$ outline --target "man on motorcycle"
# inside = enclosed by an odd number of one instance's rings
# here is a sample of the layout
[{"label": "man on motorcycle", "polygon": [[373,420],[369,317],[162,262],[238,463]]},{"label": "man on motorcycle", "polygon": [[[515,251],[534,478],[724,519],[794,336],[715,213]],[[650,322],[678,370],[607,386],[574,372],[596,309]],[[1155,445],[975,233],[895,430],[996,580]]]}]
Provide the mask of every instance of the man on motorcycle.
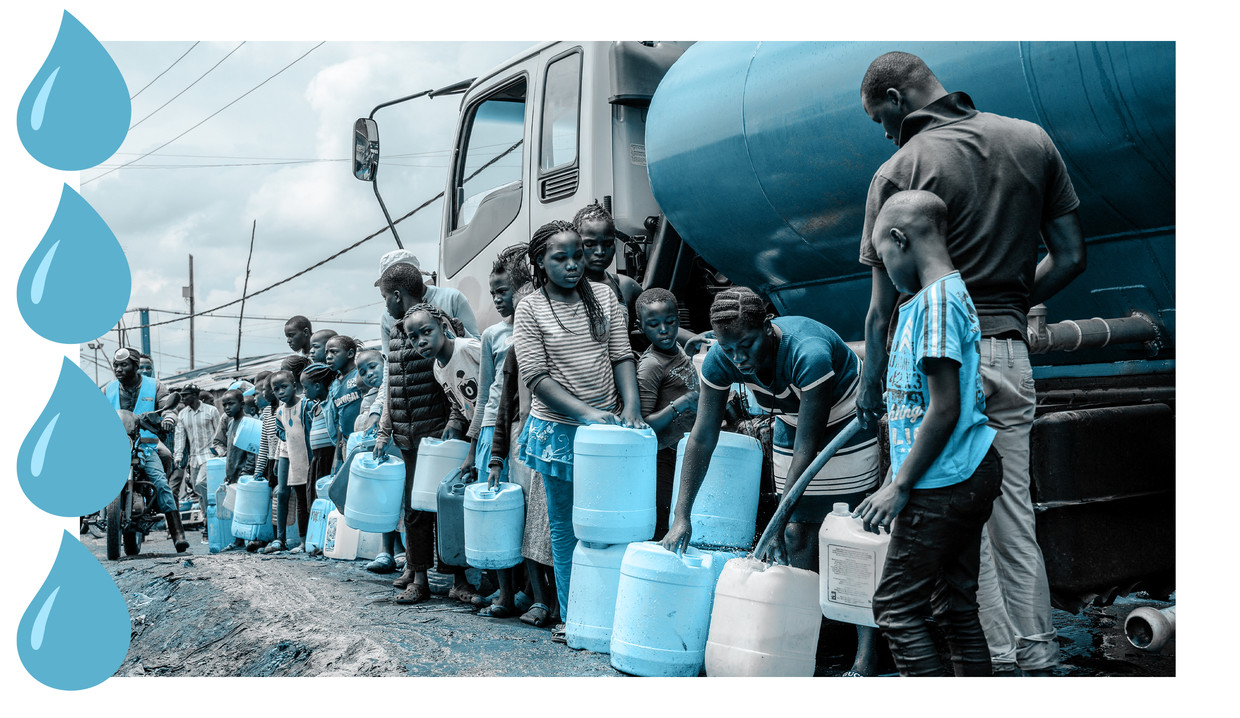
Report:
[{"label": "man on motorcycle", "polygon": [[[138,370],[140,353],[132,349],[119,348],[113,358],[113,368],[116,379],[105,386],[103,392],[115,410],[126,410],[138,415],[154,411],[168,393],[163,384],[152,377],[141,375]],[[163,465],[157,453],[158,437],[143,429],[138,440],[142,447],[142,464],[149,480],[155,486],[157,510],[164,514],[169,531],[178,553],[186,551],[189,547],[184,535],[177,506],[167,481]],[[175,430],[176,413],[170,409],[163,412],[161,426],[165,434]]]}]

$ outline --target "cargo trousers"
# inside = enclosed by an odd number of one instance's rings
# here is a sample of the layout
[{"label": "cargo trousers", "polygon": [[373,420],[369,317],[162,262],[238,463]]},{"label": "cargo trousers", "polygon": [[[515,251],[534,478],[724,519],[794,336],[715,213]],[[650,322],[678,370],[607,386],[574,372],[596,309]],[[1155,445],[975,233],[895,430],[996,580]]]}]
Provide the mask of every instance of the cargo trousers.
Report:
[{"label": "cargo trousers", "polygon": [[981,542],[978,598],[980,619],[990,651],[992,665],[996,671],[1010,670],[1017,665],[1023,670],[1050,669],[1059,663],[1059,649],[1051,617],[1050,593],[1043,556],[1036,539],[1035,519],[1030,494],[1030,431],[1035,415],[1036,394],[1027,346],[1022,339],[983,337],[980,344],[980,371],[986,398],[987,424],[998,431],[992,445],[1003,459],[1002,493],[995,502]]}]

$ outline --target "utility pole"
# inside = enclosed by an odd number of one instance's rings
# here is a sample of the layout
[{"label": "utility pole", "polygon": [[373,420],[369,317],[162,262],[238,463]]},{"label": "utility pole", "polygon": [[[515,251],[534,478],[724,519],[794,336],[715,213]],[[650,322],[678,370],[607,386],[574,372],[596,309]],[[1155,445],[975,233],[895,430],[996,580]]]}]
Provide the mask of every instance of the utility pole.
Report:
[{"label": "utility pole", "polygon": [[189,306],[189,369],[194,370],[194,284],[193,261],[193,257],[191,253],[189,256],[189,285],[183,288],[183,297],[188,298]]},{"label": "utility pole", "polygon": [[140,326],[141,350],[144,355],[151,356],[150,327],[149,328],[150,320],[149,308],[139,308]]},{"label": "utility pole", "polygon": [[241,351],[240,353],[241,346],[242,326],[244,314],[245,300],[248,289],[248,280],[250,273],[250,266],[253,250],[256,227],[256,218],[252,225],[252,232],[249,253],[247,257],[246,272],[243,284],[243,291],[238,320],[238,333],[235,369],[239,370]]}]

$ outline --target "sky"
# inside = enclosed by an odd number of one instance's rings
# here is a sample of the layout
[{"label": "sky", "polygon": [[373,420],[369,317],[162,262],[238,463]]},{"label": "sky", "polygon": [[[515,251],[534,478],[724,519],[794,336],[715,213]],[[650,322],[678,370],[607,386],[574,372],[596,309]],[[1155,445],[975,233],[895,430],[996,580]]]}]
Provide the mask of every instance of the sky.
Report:
[{"label": "sky", "polygon": [[[534,43],[527,41],[459,42],[104,42],[132,94],[131,130],[115,156],[81,175],[80,193],[106,221],[128,256],[133,284],[128,307],[187,312],[181,288],[188,285],[188,255],[194,255],[195,309],[200,312],[241,297],[252,228],[255,242],[248,285],[250,293],[298,272],[387,225],[370,185],[352,176],[352,125],[379,103],[477,76]],[[310,318],[314,326],[365,339],[378,339],[382,300],[373,283],[378,274],[378,257],[397,246],[387,231],[347,254],[245,303],[241,356],[287,351],[282,321],[298,313]],[[410,101],[377,112],[381,143],[380,190],[394,220],[443,190],[460,95]],[[196,367],[236,357],[239,304],[194,320]],[[441,202],[437,201],[397,226],[402,242],[417,254],[425,270],[436,269]],[[189,368],[189,323],[183,320],[151,328],[151,348],[160,377]],[[106,360],[117,345],[117,332],[109,332],[98,355],[83,346],[80,362],[90,370],[99,357],[101,382],[108,379]],[[170,141],[266,80],[263,85],[163,148]],[[179,319],[176,314],[152,310],[151,322]],[[135,310],[124,317],[124,326],[141,324]],[[126,331],[127,343],[139,347],[139,331]]]}]

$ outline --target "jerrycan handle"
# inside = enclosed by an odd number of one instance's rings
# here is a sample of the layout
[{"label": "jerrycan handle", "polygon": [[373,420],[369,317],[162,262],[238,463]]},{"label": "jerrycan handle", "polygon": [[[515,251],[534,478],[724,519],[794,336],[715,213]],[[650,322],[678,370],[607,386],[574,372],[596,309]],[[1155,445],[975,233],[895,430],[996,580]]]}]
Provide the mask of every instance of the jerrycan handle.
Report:
[{"label": "jerrycan handle", "polygon": [[704,563],[704,558],[699,555],[689,555],[681,553],[678,553],[683,564],[692,568],[701,568]]}]

